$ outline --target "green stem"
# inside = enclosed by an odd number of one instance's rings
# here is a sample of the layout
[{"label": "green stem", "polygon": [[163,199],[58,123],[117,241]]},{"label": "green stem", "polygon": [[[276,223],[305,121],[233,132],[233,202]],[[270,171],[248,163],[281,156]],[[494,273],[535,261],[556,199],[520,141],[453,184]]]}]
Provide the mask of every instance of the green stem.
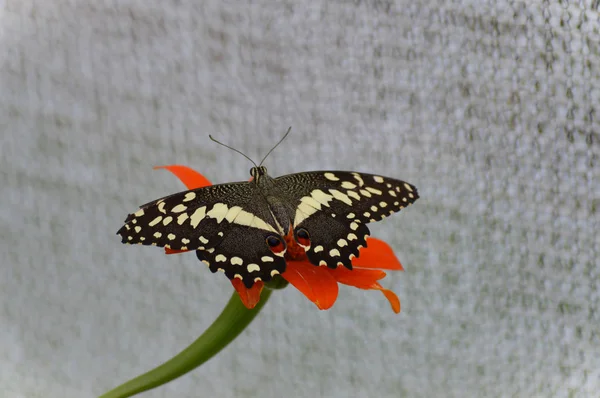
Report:
[{"label": "green stem", "polygon": [[156,368],[129,381],[100,396],[99,398],[122,398],[129,397],[141,392],[157,387],[183,375],[207,361],[225,347],[239,335],[251,322],[260,311],[272,293],[272,289],[263,289],[260,300],[254,309],[250,310],[245,307],[235,291],[223,311],[208,329],[195,341],[189,346],[174,357]]}]

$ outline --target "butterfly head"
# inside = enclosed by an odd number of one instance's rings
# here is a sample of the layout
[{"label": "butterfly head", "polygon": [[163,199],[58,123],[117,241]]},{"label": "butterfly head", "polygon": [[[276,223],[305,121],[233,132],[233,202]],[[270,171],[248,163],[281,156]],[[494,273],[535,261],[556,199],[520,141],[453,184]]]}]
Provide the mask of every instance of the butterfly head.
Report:
[{"label": "butterfly head", "polygon": [[267,176],[267,168],[264,166],[255,166],[250,169],[250,174],[254,181],[258,183],[258,182],[262,177]]}]

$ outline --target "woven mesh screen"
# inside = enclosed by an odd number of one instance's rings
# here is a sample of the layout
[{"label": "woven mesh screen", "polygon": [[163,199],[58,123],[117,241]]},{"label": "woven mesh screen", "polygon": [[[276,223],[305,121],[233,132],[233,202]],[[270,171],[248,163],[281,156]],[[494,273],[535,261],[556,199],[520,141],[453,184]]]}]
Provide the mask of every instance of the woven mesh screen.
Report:
[{"label": "woven mesh screen", "polygon": [[291,124],[293,133],[266,161],[272,175],[316,169],[360,170],[404,179],[418,186],[422,198],[413,207],[372,227],[373,235],[390,243],[407,270],[381,282],[398,293],[404,310],[396,317],[381,294],[343,287],[334,309],[320,312],[293,287],[277,292],[251,327],[222,353],[189,375],[144,395],[148,397],[278,397],[283,395],[303,397],[593,397],[600,391],[599,271],[600,237],[600,21],[597,1],[286,1],[282,2],[57,0],[53,1],[7,0],[0,7],[0,222],[0,386],[5,397],[92,397],[163,362],[196,339],[218,314],[231,293],[229,280],[206,270],[192,254],[166,257],[158,249],[122,246],[115,234],[126,214],[145,202],[182,189],[169,173],[151,170],[153,165],[180,163],[196,168],[217,183],[247,179],[248,161],[208,140],[210,133],[259,160]]}]

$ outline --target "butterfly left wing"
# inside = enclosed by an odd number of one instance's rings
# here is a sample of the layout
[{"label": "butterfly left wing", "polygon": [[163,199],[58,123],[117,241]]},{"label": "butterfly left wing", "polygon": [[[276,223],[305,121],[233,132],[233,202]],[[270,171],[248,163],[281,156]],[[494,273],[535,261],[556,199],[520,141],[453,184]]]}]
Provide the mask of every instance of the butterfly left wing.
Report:
[{"label": "butterfly left wing", "polygon": [[326,265],[331,268],[341,265],[351,269],[351,261],[354,256],[358,256],[360,247],[366,246],[366,239],[369,235],[367,223],[381,220],[413,203],[419,198],[416,187],[403,181],[371,174],[341,171],[316,171],[287,175],[275,179],[278,192],[296,211],[291,215],[296,241],[304,248],[309,259],[314,265]]},{"label": "butterfly left wing", "polygon": [[284,239],[280,235],[264,230],[240,225],[230,229],[223,239],[215,248],[196,251],[198,259],[205,263],[213,273],[219,271],[223,272],[231,280],[240,279],[248,289],[257,281],[269,282],[275,275],[285,272],[286,262],[284,258],[286,248]]},{"label": "butterfly left wing", "polygon": [[151,245],[178,250],[196,250],[199,259],[206,263],[213,272],[222,271],[231,279],[240,278],[248,288],[257,280],[269,281],[272,276],[285,271],[285,242],[273,226],[275,222],[260,189],[252,182],[235,183],[215,185],[182,192],[167,196],[145,204],[136,212],[128,216],[122,228],[117,232],[122,238],[122,243]]}]

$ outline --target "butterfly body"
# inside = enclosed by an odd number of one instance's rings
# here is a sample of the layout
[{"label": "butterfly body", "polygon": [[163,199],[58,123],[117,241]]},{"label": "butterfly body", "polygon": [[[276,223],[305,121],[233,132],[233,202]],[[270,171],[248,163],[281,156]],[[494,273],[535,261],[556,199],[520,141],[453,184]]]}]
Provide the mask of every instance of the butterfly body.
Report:
[{"label": "butterfly body", "polygon": [[265,167],[258,166],[251,169],[252,181],[216,185],[180,192],[148,203],[127,217],[125,224],[117,233],[121,235],[123,243],[159,246],[177,250],[195,250],[199,259],[208,265],[212,272],[223,271],[229,279],[241,279],[248,288],[258,281],[269,281],[272,277],[285,271],[286,236],[291,233],[296,241],[305,251],[309,261],[316,266],[352,268],[351,259],[359,255],[360,248],[365,246],[369,231],[365,224],[381,220],[418,200],[417,188],[401,180],[369,174],[343,171],[317,171],[292,174],[274,178],[269,176]]}]

